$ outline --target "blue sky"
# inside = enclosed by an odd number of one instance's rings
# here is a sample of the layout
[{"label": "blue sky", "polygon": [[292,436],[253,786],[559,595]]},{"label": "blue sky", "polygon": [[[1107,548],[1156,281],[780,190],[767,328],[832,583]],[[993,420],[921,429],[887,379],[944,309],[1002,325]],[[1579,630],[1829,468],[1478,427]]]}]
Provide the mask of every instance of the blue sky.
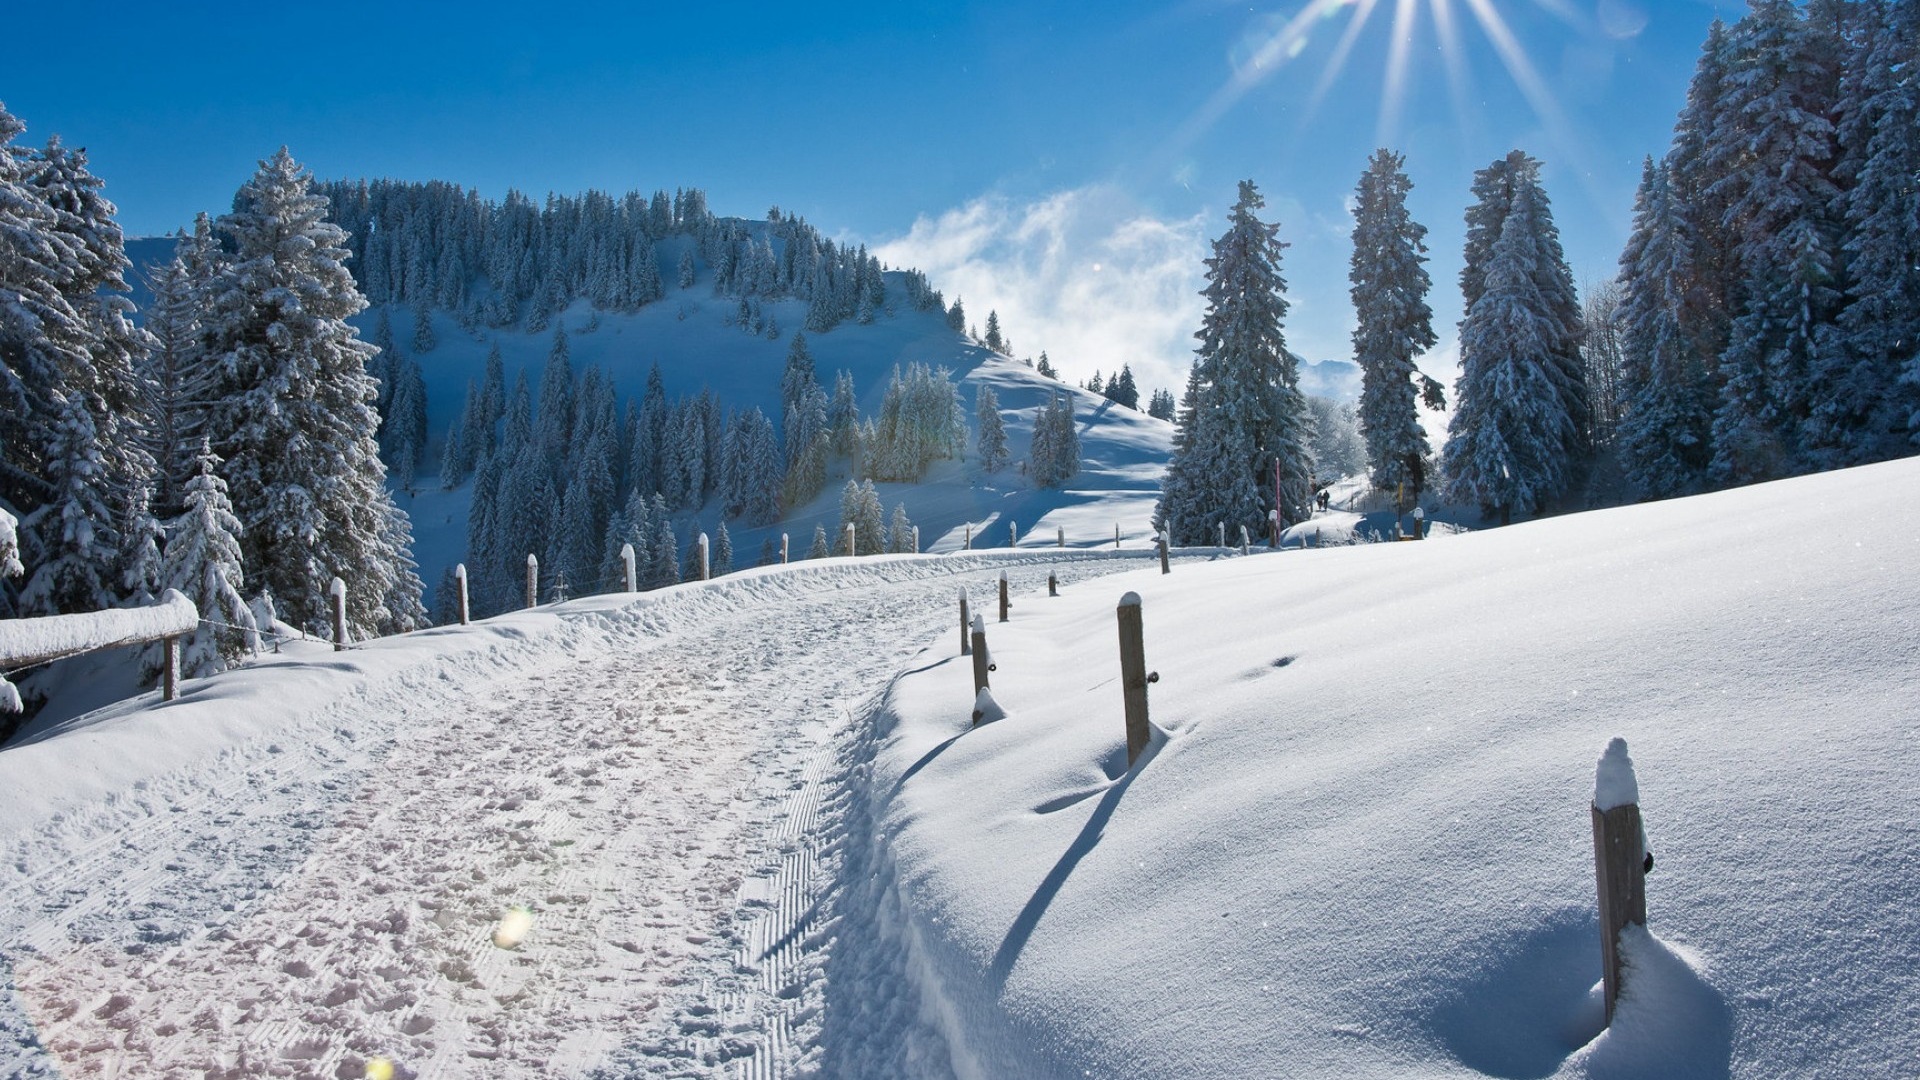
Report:
[{"label": "blue sky", "polygon": [[1180,385],[1199,312],[1200,264],[1242,177],[1257,181],[1288,242],[1289,344],[1312,360],[1344,357],[1350,328],[1345,201],[1376,144],[1407,153],[1415,217],[1431,228],[1440,370],[1454,334],[1462,215],[1472,172],[1516,145],[1540,158],[1578,281],[1608,277],[1624,237],[1641,157],[1663,150],[1709,21],[1741,14],[1738,0],[1296,0],[1286,3],[942,4],[897,0],[818,7],[734,3],[516,6],[99,4],[32,5],[7,17],[11,46],[0,95],[36,143],[52,132],[88,150],[131,235],[171,231],[201,209],[220,211],[257,161],[284,143],[318,175],[442,179],[500,193],[703,186],[717,212],[759,216],[773,203],[800,213],[829,234],[874,245],[891,262],[922,266],[980,322],[995,307],[1021,354],[1045,349],[1074,378],[1130,361],[1150,385]]}]

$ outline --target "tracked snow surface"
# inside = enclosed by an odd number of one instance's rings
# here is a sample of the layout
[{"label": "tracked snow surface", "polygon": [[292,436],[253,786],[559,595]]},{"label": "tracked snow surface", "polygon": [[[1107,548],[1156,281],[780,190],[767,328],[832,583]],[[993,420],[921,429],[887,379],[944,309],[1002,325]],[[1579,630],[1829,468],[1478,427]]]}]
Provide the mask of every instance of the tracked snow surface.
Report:
[{"label": "tracked snow surface", "polygon": [[[186,687],[170,706],[146,698],[45,727],[0,752],[0,1076],[359,1076],[377,1056],[403,1077],[1051,1078],[1056,1077],[1901,1077],[1920,1049],[1920,506],[1920,460],[1411,543],[1336,545],[1266,554],[1188,551],[1164,577],[1146,552],[1011,551],[824,561],[633,596],[600,597],[331,652],[308,646]],[[1597,758],[1616,736],[1631,744],[1640,809],[1660,862],[1647,881],[1649,925],[1622,940],[1628,971],[1613,1027],[1600,1033],[1591,815]],[[1126,768],[1114,607],[1128,591],[1141,596],[1154,741]],[[984,616],[998,717],[975,727],[971,658],[961,658],[956,583]],[[990,600],[1005,569],[1015,601],[1005,624]]]}]

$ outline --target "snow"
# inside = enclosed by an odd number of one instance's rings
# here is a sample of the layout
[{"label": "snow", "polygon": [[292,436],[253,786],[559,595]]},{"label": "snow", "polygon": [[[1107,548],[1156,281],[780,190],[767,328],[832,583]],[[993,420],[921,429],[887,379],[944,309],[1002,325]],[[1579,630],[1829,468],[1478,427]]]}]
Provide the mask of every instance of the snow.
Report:
[{"label": "snow", "polygon": [[[1920,459],[1415,543],[1181,553],[1166,577],[1149,550],[1026,550],[816,560],[646,593],[598,597],[332,650],[314,641],[221,675],[30,731],[0,758],[0,1075],[360,1075],[379,1058],[414,1076],[805,1077],[1748,1077],[1901,1076],[1920,1053],[1920,890],[1910,854],[1920,845],[1917,508],[1883,495],[1920,486]],[[1664,851],[1648,883],[1649,928],[1622,937],[1626,974],[1614,1024],[1602,1033],[1589,799],[1596,753],[1617,737],[1633,745]],[[1138,599],[1144,615],[1153,745],[1128,768],[1114,626],[1115,598]],[[952,634],[956,585],[990,591],[1004,568],[1020,603],[994,631],[994,690],[982,700]],[[511,948],[493,940],[518,906],[526,923]],[[1873,528],[1835,527],[1863,504],[1879,507]],[[969,712],[989,701],[1003,716],[976,727]]]},{"label": "snow", "polygon": [[1606,811],[1639,802],[1639,790],[1633,764],[1624,739],[1616,737],[1609,741],[1596,769],[1593,805],[1597,810]]},{"label": "snow", "polygon": [[989,687],[982,687],[976,695],[972,715],[973,723],[978,724],[989,723],[1005,719],[1007,713],[994,698]]},{"label": "snow", "polygon": [[191,601],[175,589],[167,589],[157,603],[143,608],[126,608],[44,617],[0,620],[0,662],[20,666],[115,645],[139,641],[149,641],[192,632],[200,616]]}]

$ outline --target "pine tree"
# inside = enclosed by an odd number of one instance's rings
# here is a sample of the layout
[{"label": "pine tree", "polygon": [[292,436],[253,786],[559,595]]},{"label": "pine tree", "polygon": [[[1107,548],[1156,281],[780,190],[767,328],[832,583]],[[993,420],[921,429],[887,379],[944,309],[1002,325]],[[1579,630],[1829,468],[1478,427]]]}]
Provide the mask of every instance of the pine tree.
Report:
[{"label": "pine tree", "polygon": [[834,392],[828,410],[828,428],[834,454],[849,458],[857,457],[860,451],[858,402],[851,373],[841,369],[836,375]]},{"label": "pine tree", "polygon": [[1376,491],[1396,492],[1402,512],[1417,503],[1426,482],[1424,463],[1430,447],[1417,415],[1416,396],[1422,379],[1413,357],[1437,343],[1426,298],[1431,283],[1426,267],[1425,227],[1410,219],[1405,202],[1411,187],[1401,154],[1377,149],[1357,185],[1350,278],[1357,322],[1353,335],[1354,358],[1363,373],[1359,421],[1366,443],[1372,485]]},{"label": "pine tree", "polygon": [[717,525],[712,558],[710,562],[710,573],[714,578],[730,573],[732,569],[733,555],[731,539],[724,520]]},{"label": "pine tree", "polygon": [[[1311,417],[1298,385],[1298,359],[1286,350],[1281,328],[1287,309],[1278,263],[1284,245],[1276,237],[1278,226],[1262,222],[1254,213],[1265,204],[1251,181],[1242,181],[1228,231],[1214,243],[1203,294],[1207,299],[1195,375],[1205,392],[1194,395],[1192,423],[1183,425],[1188,446],[1177,449],[1156,521],[1171,522],[1176,544],[1205,543],[1217,523],[1256,530],[1263,527],[1276,460],[1280,470],[1280,510],[1283,526],[1308,516],[1313,467],[1309,449]],[[1188,504],[1186,512],[1173,512],[1175,502]],[[1180,459],[1199,454],[1191,463]]]},{"label": "pine tree", "polygon": [[197,290],[205,284],[194,280],[181,249],[192,241],[182,233],[177,244],[175,257],[149,275],[153,300],[146,311],[146,327],[153,340],[139,371],[150,392],[146,411],[150,452],[155,461],[153,504],[157,515],[170,519],[183,508],[184,487],[197,471],[197,451],[204,424],[205,403],[213,375],[199,348],[201,296]]},{"label": "pine tree", "polygon": [[812,542],[806,555],[807,559],[820,559],[830,557],[832,553],[829,547],[824,525],[816,524]]},{"label": "pine tree", "polygon": [[1121,371],[1109,381],[1105,394],[1108,399],[1130,409],[1139,409],[1139,393],[1135,379],[1130,369],[1130,364],[1123,364]]},{"label": "pine tree", "polygon": [[909,519],[904,503],[897,504],[888,527],[888,541],[887,552],[892,553],[916,553],[913,522]]},{"label": "pine tree", "polygon": [[1473,503],[1508,522],[1513,512],[1532,512],[1565,488],[1572,468],[1566,450],[1573,440],[1574,419],[1567,413],[1557,378],[1554,350],[1562,339],[1560,323],[1536,284],[1537,266],[1548,255],[1540,241],[1531,185],[1516,185],[1497,240],[1478,269],[1482,289],[1461,327],[1462,369],[1445,457],[1446,495],[1455,502]]},{"label": "pine tree", "polygon": [[1080,452],[1078,436],[1073,420],[1071,401],[1069,395],[1057,394],[1038,411],[1035,418],[1028,471],[1029,477],[1036,486],[1046,488],[1059,487],[1078,472]]},{"label": "pine tree", "polygon": [[1009,456],[1006,434],[996,395],[991,386],[983,382],[977,386],[975,406],[977,429],[976,444],[981,466],[987,473],[995,473],[1008,462]]},{"label": "pine tree", "polygon": [[555,328],[549,356],[540,380],[535,428],[536,438],[541,450],[557,468],[565,462],[571,447],[575,389],[575,379],[570,360],[570,346],[564,325]]},{"label": "pine tree", "polygon": [[1040,355],[1036,368],[1037,373],[1045,378],[1058,379],[1058,374],[1049,361],[1047,353],[1043,350]]},{"label": "pine tree", "polygon": [[1915,179],[1920,171],[1920,6],[1895,0],[1869,0],[1864,46],[1843,81],[1842,145],[1856,148],[1859,164],[1841,204],[1852,277],[1847,306],[1838,319],[1851,364],[1820,381],[1821,391],[1812,405],[1811,438],[1822,464],[1850,464],[1913,452],[1920,447],[1920,277],[1920,213],[1915,212]]},{"label": "pine tree", "polygon": [[1831,115],[1837,78],[1792,0],[1754,0],[1730,36],[1734,61],[1727,73],[1720,107],[1729,121],[1710,161],[1721,171],[1708,191],[1725,205],[1722,223],[1734,240],[1733,259],[1743,300],[1718,365],[1724,381],[1713,427],[1713,476],[1722,483],[1739,484],[1787,475],[1808,465],[1807,430],[1818,372],[1843,362],[1836,342],[1821,329],[1838,314],[1840,239],[1832,211],[1838,192],[1829,172],[1836,153]]},{"label": "pine tree", "polygon": [[985,341],[986,347],[996,353],[1005,354],[1006,346],[1002,336],[1000,323],[997,316],[997,311],[990,311],[987,319]]},{"label": "pine tree", "polygon": [[781,422],[785,442],[786,466],[791,468],[827,427],[827,400],[817,381],[814,365],[804,333],[796,333],[790,345],[781,384]]},{"label": "pine tree", "polygon": [[1170,422],[1175,418],[1176,403],[1171,391],[1165,388],[1155,389],[1151,395],[1147,413],[1151,417]]},{"label": "pine tree", "polygon": [[258,626],[241,590],[245,575],[239,536],[243,528],[234,513],[218,471],[219,461],[202,438],[197,474],[184,486],[182,512],[167,524],[168,538],[160,577],[167,587],[176,589],[192,601],[204,620],[183,643],[180,659],[182,673],[191,678],[219,671],[258,648]]},{"label": "pine tree", "polygon": [[678,540],[673,527],[669,509],[663,496],[656,493],[652,498],[649,517],[653,531],[647,546],[650,558],[647,589],[660,588],[680,582]]},{"label": "pine tree", "polygon": [[209,353],[218,358],[222,374],[208,420],[212,450],[223,456],[249,573],[278,598],[291,622],[322,632],[329,624],[327,585],[336,574],[348,585],[348,628],[356,639],[400,628],[390,603],[406,553],[394,549],[393,507],[372,435],[374,388],[364,368],[371,351],[345,320],[367,306],[344,266],[346,233],[325,220],[326,201],[310,192],[310,178],[283,147],[240,191],[234,212],[219,221],[234,256],[216,283],[207,317]]},{"label": "pine tree", "polygon": [[947,324],[950,330],[957,334],[966,334],[967,326],[963,304],[961,298],[957,296],[947,312]]},{"label": "pine tree", "polygon": [[1633,231],[1621,261],[1621,320],[1624,325],[1618,446],[1626,475],[1647,494],[1659,498],[1696,491],[1704,482],[1710,458],[1710,411],[1712,391],[1700,345],[1689,337],[1690,316],[1698,301],[1698,278],[1690,226],[1671,188],[1669,168],[1647,160],[1636,205]]}]

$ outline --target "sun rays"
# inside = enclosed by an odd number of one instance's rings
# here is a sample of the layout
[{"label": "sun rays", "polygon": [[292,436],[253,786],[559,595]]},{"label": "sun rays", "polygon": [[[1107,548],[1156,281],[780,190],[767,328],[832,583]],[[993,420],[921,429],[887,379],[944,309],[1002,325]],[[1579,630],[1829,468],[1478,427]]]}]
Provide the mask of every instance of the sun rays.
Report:
[{"label": "sun rays", "polygon": [[1231,52],[1229,77],[1176,131],[1170,150],[1176,158],[1211,129],[1247,95],[1293,65],[1316,64],[1320,67],[1296,123],[1297,133],[1304,136],[1350,66],[1364,70],[1369,55],[1379,55],[1379,90],[1374,136],[1378,145],[1392,145],[1400,139],[1410,96],[1440,89],[1420,85],[1421,53],[1437,53],[1454,124],[1464,136],[1479,128],[1476,81],[1467,57],[1471,30],[1484,41],[1556,150],[1581,172],[1585,155],[1577,133],[1502,9],[1524,4],[1544,12],[1576,33],[1593,29],[1569,0],[1309,0],[1291,14],[1277,13],[1255,21]]}]

